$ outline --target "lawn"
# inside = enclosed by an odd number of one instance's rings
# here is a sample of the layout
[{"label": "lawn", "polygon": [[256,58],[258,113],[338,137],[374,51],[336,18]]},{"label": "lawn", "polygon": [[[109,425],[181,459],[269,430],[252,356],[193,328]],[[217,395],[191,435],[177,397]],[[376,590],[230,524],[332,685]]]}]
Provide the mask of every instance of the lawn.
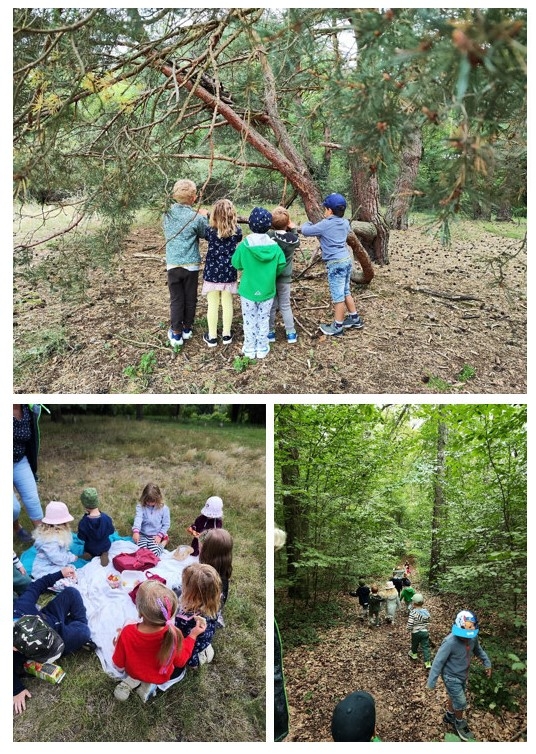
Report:
[{"label": "lawn", "polygon": [[[92,486],[98,490],[102,510],[112,516],[118,534],[130,535],[136,502],[147,481],[158,483],[171,510],[170,549],[192,540],[185,530],[199,514],[207,497],[216,493],[224,500],[224,525],[234,537],[233,573],[224,613],[225,627],[217,632],[213,644],[216,653],[212,663],[188,672],[184,681],[145,705],[135,694],[125,703],[117,702],[112,694],[116,681],[105,674],[96,655],[82,650],[59,661],[67,675],[58,687],[32,677],[26,680],[32,696],[24,713],[14,718],[13,741],[87,742],[92,741],[201,741],[244,742],[265,741],[265,594],[265,428],[242,425],[200,425],[147,418],[140,422],[123,417],[77,416],[73,423],[53,424],[47,416],[41,420],[41,449],[39,463],[39,490],[43,508],[51,499],[65,502],[74,518],[73,532],[83,512],[79,499],[83,487]],[[21,523],[28,528],[28,521],[23,513]]]}]

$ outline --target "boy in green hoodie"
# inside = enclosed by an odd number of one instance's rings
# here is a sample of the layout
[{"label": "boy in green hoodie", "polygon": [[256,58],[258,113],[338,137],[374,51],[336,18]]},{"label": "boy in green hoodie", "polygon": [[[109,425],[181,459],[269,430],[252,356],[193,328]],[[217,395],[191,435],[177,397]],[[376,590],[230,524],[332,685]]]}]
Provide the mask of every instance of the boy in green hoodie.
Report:
[{"label": "boy in green hoodie", "polygon": [[276,292],[276,279],[286,266],[285,256],[280,246],[266,234],[272,223],[272,214],[262,207],[255,207],[249,216],[248,223],[251,233],[239,243],[231,259],[231,264],[242,273],[238,289],[240,297],[243,320],[244,340],[242,354],[247,357],[260,359],[266,357],[270,350],[268,338],[270,312]]}]

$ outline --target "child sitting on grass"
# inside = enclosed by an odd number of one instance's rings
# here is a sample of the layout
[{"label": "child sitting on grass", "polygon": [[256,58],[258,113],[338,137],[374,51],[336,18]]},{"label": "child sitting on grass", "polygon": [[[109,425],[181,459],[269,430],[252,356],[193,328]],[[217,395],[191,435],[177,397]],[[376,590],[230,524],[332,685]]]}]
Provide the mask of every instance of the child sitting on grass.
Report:
[{"label": "child sitting on grass", "polygon": [[157,685],[163,690],[184,678],[186,664],[191,656],[197,637],[202,634],[205,628],[205,622],[202,617],[196,616],[188,637],[184,638],[174,623],[178,602],[176,595],[162,583],[152,580],[148,580],[141,583],[136,596],[136,607],[142,621],[124,626],[116,639],[112,661],[117,668],[126,672],[128,676],[115,687],[114,696],[120,701],[126,701],[134,688],[144,703],[156,693]]}]

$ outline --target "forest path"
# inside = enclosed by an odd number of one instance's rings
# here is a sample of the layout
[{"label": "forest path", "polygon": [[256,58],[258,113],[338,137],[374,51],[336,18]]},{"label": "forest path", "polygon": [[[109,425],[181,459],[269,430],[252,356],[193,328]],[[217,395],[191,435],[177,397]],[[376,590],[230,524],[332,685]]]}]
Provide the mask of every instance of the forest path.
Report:
[{"label": "forest path", "polygon": [[[447,698],[441,679],[434,690],[426,690],[427,674],[421,652],[417,661],[409,659],[410,635],[406,627],[408,614],[404,605],[397,613],[394,624],[390,625],[383,620],[385,613],[382,605],[382,624],[376,628],[359,619],[360,608],[357,598],[342,594],[337,596],[337,603],[345,614],[344,625],[321,632],[319,644],[285,650],[285,638],[283,634],[284,669],[290,717],[290,731],[286,741],[321,742],[332,741],[330,726],[333,707],[348,694],[356,690],[366,690],[375,697],[377,734],[383,742],[420,742],[443,741],[446,733],[452,731],[442,722]],[[503,712],[502,718],[469,705],[468,714],[469,727],[478,741],[494,742],[511,740],[527,723],[522,710],[515,713]],[[424,606],[431,612],[430,636],[433,658],[442,640],[451,630],[453,614],[467,606],[450,604],[441,596],[436,596],[419,589],[425,598]],[[419,583],[415,573],[411,585]]]}]

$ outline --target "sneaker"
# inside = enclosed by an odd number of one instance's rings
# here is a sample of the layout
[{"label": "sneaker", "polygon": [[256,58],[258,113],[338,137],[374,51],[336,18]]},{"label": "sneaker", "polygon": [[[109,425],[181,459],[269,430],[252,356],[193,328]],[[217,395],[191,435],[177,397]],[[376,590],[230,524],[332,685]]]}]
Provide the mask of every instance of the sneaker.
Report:
[{"label": "sneaker", "polygon": [[462,741],[473,741],[475,740],[474,736],[468,727],[467,723],[465,719],[455,719],[454,726],[457,734]]},{"label": "sneaker", "polygon": [[155,683],[141,682],[136,689],[136,692],[141,699],[145,703],[149,699],[156,695],[157,687]]},{"label": "sneaker", "polygon": [[29,544],[34,542],[34,540],[30,533],[28,533],[25,529],[21,527],[16,531],[16,535],[22,542],[27,543]]},{"label": "sneaker", "polygon": [[344,330],[343,326],[336,326],[334,322],[330,324],[323,324],[319,325],[319,328],[323,334],[330,336],[338,336],[344,334]]},{"label": "sneaker", "polygon": [[241,348],[240,355],[251,359],[255,359],[256,355],[255,352],[253,352],[245,351],[243,348],[242,350]]},{"label": "sneaker", "polygon": [[427,670],[431,668],[432,664],[429,660],[428,662],[425,662],[424,666]]},{"label": "sneaker", "polygon": [[408,655],[412,660],[414,660],[418,659],[418,654],[410,651],[409,650]]},{"label": "sneaker", "polygon": [[100,560],[101,566],[106,567],[109,563],[109,552],[105,552],[100,555]]},{"label": "sneaker", "polygon": [[358,315],[354,317],[350,315],[344,319],[343,324],[342,323],[343,328],[356,328],[360,329],[364,327],[364,322],[362,318]]},{"label": "sneaker", "polygon": [[175,334],[171,327],[168,331],[168,339],[170,344],[173,348],[176,346],[183,346],[183,339],[182,334]]},{"label": "sneaker", "polygon": [[270,331],[268,334],[268,342],[270,343],[274,343],[276,340],[276,336],[275,331]]},{"label": "sneaker", "polygon": [[259,359],[264,359],[270,352],[270,348],[269,346],[267,348],[256,352],[256,358]]},{"label": "sneaker", "polygon": [[297,333],[295,332],[288,332],[286,335],[287,343],[296,343],[297,341]]},{"label": "sneaker", "polygon": [[233,340],[233,336],[232,333],[228,335],[222,335],[222,343],[223,345],[227,345],[231,344]]},{"label": "sneaker", "polygon": [[[208,347],[213,348],[211,347],[216,347],[218,344],[217,338],[210,338],[208,333],[204,333],[203,336],[203,340],[206,344]],[[184,332],[183,335],[184,337]]]},{"label": "sneaker", "polygon": [[116,686],[114,690],[114,696],[117,700],[121,701],[125,701],[129,698],[131,691],[136,688],[140,685],[140,681],[128,676]]},{"label": "sneaker", "polygon": [[192,329],[184,328],[182,334],[183,339],[186,340],[191,339],[193,335]]},{"label": "sneaker", "polygon": [[87,651],[96,651],[97,647],[96,643],[91,640],[88,640],[83,644],[81,648]]}]

